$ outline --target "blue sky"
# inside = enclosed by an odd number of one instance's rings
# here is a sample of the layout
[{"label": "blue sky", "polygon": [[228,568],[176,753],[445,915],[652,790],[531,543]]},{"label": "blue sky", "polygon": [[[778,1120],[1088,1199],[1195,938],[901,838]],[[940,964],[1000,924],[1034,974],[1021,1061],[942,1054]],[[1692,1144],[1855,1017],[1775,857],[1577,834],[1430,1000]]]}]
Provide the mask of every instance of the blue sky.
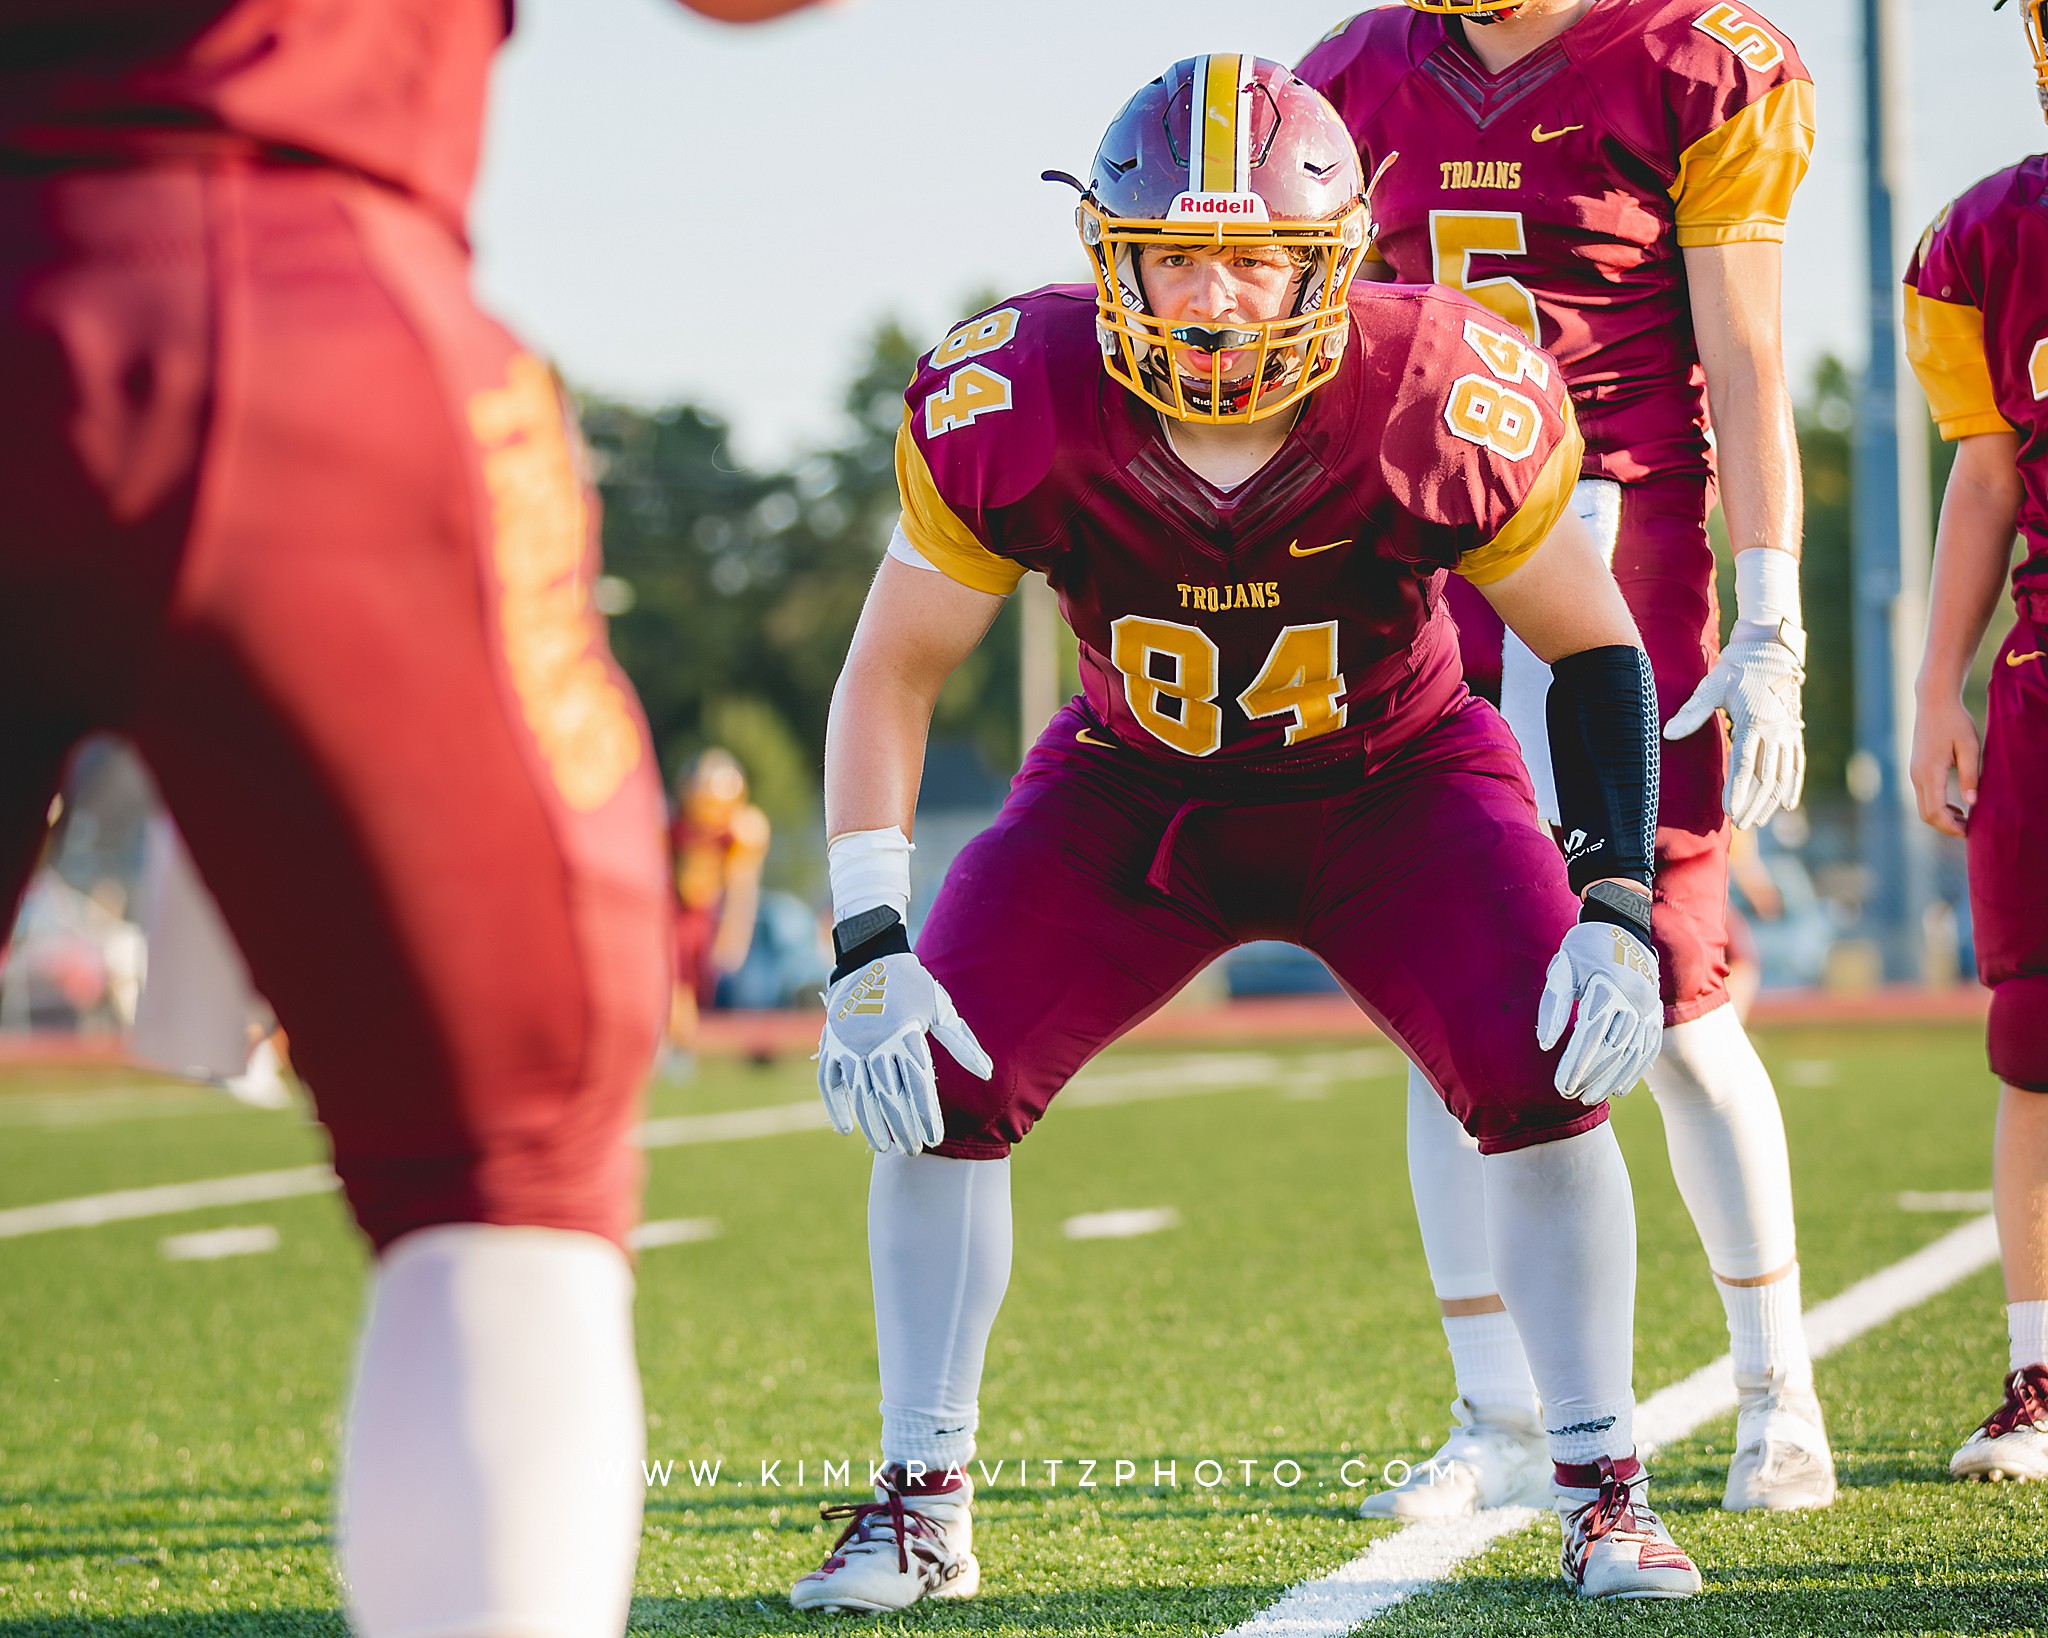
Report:
[{"label": "blue sky", "polygon": [[[1205,50],[1246,50],[1292,62],[1344,12],[1320,0],[854,0],[752,31],[708,25],[666,0],[520,0],[520,25],[497,70],[484,173],[472,219],[483,299],[580,385],[645,403],[688,397],[730,416],[745,455],[771,459],[835,433],[840,394],[871,323],[889,313],[935,338],[970,292],[1085,277],[1072,230],[1071,193],[1037,181],[1041,169],[1084,170],[1102,127],[1127,95],[1171,60]],[[1981,0],[1909,0],[1910,176],[1905,235],[1977,177],[2048,145],[2017,18]],[[1817,81],[1822,136],[1787,242],[1787,350],[1800,383],[1822,351],[1861,356],[1863,317],[1856,8],[1851,0],[1769,0],[1761,9],[1798,43]]]}]

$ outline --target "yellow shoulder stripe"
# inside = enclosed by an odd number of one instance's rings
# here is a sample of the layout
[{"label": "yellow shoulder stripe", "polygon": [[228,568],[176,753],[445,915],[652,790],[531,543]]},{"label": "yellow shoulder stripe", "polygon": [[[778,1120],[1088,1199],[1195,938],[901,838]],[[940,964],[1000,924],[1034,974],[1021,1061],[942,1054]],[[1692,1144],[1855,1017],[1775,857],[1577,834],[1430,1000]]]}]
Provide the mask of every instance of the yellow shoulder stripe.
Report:
[{"label": "yellow shoulder stripe", "polygon": [[1687,148],[1681,157],[1679,174],[1669,190],[1676,206],[1677,243],[1684,247],[1755,241],[1782,241],[1792,199],[1807,171],[1815,134],[1814,88],[1808,80],[1788,80]]},{"label": "yellow shoulder stripe", "polygon": [[1585,443],[1567,402],[1564,433],[1521,506],[1490,542],[1464,553],[1455,570],[1474,585],[1485,585],[1502,579],[1521,566],[1540,548],[1562,515],[1571,505],[1574,486],[1580,477]]},{"label": "yellow shoulder stripe", "polygon": [[896,441],[895,458],[905,536],[930,563],[956,581],[978,591],[1006,597],[1023,578],[1024,568],[991,552],[941,498],[928,465],[912,433],[908,411]]},{"label": "yellow shoulder stripe", "polygon": [[1944,440],[1950,441],[1978,434],[2013,430],[1997,408],[1996,395],[1984,349],[1983,314],[1973,306],[1930,298],[1909,286],[1905,290],[1904,320],[1908,357]]}]

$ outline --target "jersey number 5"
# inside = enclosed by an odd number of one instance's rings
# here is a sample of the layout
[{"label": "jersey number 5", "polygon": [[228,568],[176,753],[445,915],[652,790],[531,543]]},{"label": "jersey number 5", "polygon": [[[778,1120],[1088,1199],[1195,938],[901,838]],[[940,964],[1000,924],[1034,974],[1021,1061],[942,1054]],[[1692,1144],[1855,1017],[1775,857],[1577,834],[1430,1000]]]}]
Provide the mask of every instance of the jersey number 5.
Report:
[{"label": "jersey number 5", "polygon": [[[1205,757],[1221,747],[1223,714],[1217,703],[1221,654],[1213,640],[1198,627],[1138,616],[1126,616],[1112,623],[1112,662],[1123,677],[1126,700],[1136,720],[1162,743],[1186,756]],[[1346,682],[1338,668],[1337,622],[1283,627],[1255,679],[1235,701],[1249,720],[1291,715],[1284,741],[1289,747],[1343,727],[1347,721]]]},{"label": "jersey number 5", "polygon": [[1695,20],[1694,27],[1727,47],[1756,71],[1765,72],[1784,61],[1784,49],[1771,33],[1732,4],[1715,4]]},{"label": "jersey number 5", "polygon": [[2048,336],[2036,342],[2030,358],[2030,380],[2033,399],[2037,402],[2048,399]]},{"label": "jersey number 5", "polygon": [[1528,254],[1523,218],[1520,212],[1455,212],[1432,210],[1429,216],[1434,282],[1458,290],[1521,329],[1533,341],[1540,342],[1538,314],[1532,291],[1509,276],[1473,280],[1470,276],[1473,255],[1520,256]]}]

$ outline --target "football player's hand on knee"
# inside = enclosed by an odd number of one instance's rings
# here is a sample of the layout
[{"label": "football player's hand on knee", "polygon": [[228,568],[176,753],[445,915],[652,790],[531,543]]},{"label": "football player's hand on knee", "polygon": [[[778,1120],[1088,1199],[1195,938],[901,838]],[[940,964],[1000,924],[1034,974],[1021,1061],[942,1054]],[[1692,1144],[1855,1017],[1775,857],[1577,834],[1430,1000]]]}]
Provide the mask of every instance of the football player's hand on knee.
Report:
[{"label": "football player's hand on knee", "polygon": [[1767,823],[1778,811],[1796,808],[1801,800],[1805,767],[1802,707],[1803,635],[1798,650],[1776,635],[1738,621],[1719,661],[1663,730],[1666,740],[1684,739],[1707,725],[1717,707],[1727,712],[1732,733],[1728,772],[1723,795],[1725,810],[1739,828],[1752,829]]},{"label": "football player's hand on knee", "polygon": [[916,1154],[943,1141],[944,1127],[928,1035],[939,1041],[966,1071],[986,1081],[994,1065],[943,989],[912,952],[879,956],[846,973],[825,993],[826,1017],[818,1059],[818,1082],[831,1124],[842,1136],[859,1129],[875,1152]]},{"label": "football player's hand on knee", "polygon": [[1618,924],[1589,920],[1571,928],[1546,972],[1536,1025],[1538,1045],[1547,1052],[1572,1028],[1554,1078],[1557,1092],[1591,1106],[1631,1090],[1660,1051],[1664,1012],[1656,953],[1648,944]]}]

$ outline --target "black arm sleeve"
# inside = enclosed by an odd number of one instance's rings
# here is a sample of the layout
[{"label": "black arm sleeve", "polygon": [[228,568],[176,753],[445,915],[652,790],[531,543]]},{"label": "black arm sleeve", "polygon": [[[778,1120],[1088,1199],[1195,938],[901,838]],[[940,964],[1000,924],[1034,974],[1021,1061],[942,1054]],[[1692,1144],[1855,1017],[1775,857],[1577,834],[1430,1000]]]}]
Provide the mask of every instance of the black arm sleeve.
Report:
[{"label": "black arm sleeve", "polygon": [[1633,646],[1606,646],[1583,651],[1555,662],[1547,703],[1547,723],[1570,882],[1575,893],[1602,878],[1622,878],[1652,885],[1660,742],[1654,681],[1646,653]]}]

